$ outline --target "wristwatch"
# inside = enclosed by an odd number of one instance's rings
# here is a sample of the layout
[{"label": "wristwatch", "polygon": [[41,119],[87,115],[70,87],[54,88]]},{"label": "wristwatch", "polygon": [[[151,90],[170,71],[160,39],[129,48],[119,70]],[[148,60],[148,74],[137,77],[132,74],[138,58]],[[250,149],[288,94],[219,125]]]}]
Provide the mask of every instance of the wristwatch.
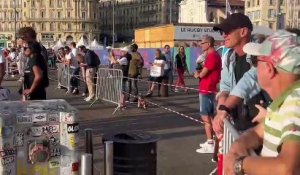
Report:
[{"label": "wristwatch", "polygon": [[218,109],[219,110],[226,111],[229,115],[231,112],[231,110],[227,107],[224,105],[220,105]]},{"label": "wristwatch", "polygon": [[235,160],[234,165],[234,171],[235,175],[244,175],[243,165],[243,161],[246,157],[247,156],[242,156],[244,157],[241,157]]}]

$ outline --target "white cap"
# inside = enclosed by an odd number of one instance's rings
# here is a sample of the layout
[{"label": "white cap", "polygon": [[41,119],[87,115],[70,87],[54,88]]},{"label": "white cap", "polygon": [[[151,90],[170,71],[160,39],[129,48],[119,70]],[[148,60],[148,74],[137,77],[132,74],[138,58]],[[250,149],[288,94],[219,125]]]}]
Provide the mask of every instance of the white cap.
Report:
[{"label": "white cap", "polygon": [[121,51],[128,52],[130,50],[126,47],[124,47],[120,49]]},{"label": "white cap", "polygon": [[107,46],[106,49],[112,49],[112,47],[111,46]]}]

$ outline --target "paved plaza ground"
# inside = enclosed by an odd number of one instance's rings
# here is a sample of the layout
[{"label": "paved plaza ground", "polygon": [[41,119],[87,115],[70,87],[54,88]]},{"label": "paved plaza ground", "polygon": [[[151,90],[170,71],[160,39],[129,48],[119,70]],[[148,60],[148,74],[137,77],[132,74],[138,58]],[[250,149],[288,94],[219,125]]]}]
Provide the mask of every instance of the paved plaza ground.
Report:
[{"label": "paved plaza ground", "polygon": [[[94,146],[94,166],[95,174],[104,174],[103,169],[103,145],[101,142],[103,135],[115,132],[138,131],[145,131],[159,135],[159,139],[157,146],[158,151],[157,160],[157,168],[158,175],[207,175],[213,170],[216,164],[211,162],[212,154],[199,154],[194,151],[199,147],[199,143],[205,141],[204,129],[203,125],[154,105],[149,105],[147,109],[138,109],[136,104],[129,105],[127,109],[122,111],[118,111],[115,115],[112,114],[116,105],[106,102],[96,102],[91,108],[89,103],[85,102],[80,95],[65,94],[65,90],[57,89],[57,83],[55,79],[55,73],[52,69],[51,81],[50,85],[47,89],[47,95],[48,99],[64,99],[79,110],[80,130],[81,128],[80,137],[81,140],[80,145],[81,152],[85,150],[84,134],[84,129],[88,128],[97,129],[93,132]],[[182,92],[177,93],[171,92],[169,97],[157,97],[155,92],[153,97],[148,99],[152,102],[157,104],[174,110],[197,119],[199,119],[198,113],[199,109],[198,95],[198,91],[189,91],[188,95]],[[15,80],[8,80],[3,83],[3,87],[8,87],[12,93],[12,100],[19,100],[20,97],[17,92],[20,83]],[[190,77],[186,78],[187,86],[197,88],[198,80]],[[146,93],[147,89],[147,83],[139,83],[140,92]]]}]

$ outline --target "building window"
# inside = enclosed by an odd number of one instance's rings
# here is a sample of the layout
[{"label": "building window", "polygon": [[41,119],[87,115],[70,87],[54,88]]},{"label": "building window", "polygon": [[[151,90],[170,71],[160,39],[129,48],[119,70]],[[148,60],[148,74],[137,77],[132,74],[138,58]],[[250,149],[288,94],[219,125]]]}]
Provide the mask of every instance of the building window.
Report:
[{"label": "building window", "polygon": [[82,19],[86,19],[86,13],[84,12],[82,12]]},{"label": "building window", "polygon": [[94,29],[97,29],[97,24],[94,24]]},{"label": "building window", "polygon": [[94,14],[94,19],[98,18],[97,17],[97,14],[95,12]]},{"label": "building window", "polygon": [[53,19],[54,18],[54,14],[53,10],[50,10],[50,19]]},{"label": "building window", "polygon": [[257,0],[257,6],[261,5],[260,4],[260,0]]},{"label": "building window", "polygon": [[275,0],[269,0],[269,5],[275,5],[276,4]]},{"label": "building window", "polygon": [[31,2],[31,6],[34,7],[35,7],[35,0],[32,0]]},{"label": "building window", "polygon": [[71,16],[71,12],[69,10],[67,13],[67,17],[70,18]]},{"label": "building window", "polygon": [[82,30],[85,30],[86,29],[86,25],[84,24],[82,24]]},{"label": "building window", "polygon": [[268,12],[268,18],[274,18],[275,16],[275,10],[273,9],[269,9]]},{"label": "building window", "polygon": [[43,0],[39,1],[41,2],[41,7],[45,7],[45,2],[47,2]]},{"label": "building window", "polygon": [[31,26],[33,28],[35,28],[35,23],[32,23]]},{"label": "building window", "polygon": [[67,7],[71,7],[71,0],[67,0]]},{"label": "building window", "polygon": [[57,7],[62,7],[62,0],[57,0]]},{"label": "building window", "polygon": [[49,0],[49,5],[52,9],[54,6],[53,0]]},{"label": "building window", "polygon": [[52,21],[50,24],[50,31],[54,31],[54,23]]},{"label": "building window", "polygon": [[269,22],[269,28],[272,29],[273,29],[274,23]]},{"label": "building window", "polygon": [[41,18],[44,18],[45,16],[45,11],[41,11]]},{"label": "building window", "polygon": [[60,20],[61,16],[61,12],[58,12],[57,18],[58,17]]},{"label": "building window", "polygon": [[248,0],[247,3],[247,7],[250,7],[250,0]]},{"label": "building window", "polygon": [[300,17],[300,11],[298,11],[298,20]]},{"label": "building window", "polygon": [[31,18],[35,18],[35,10],[32,10],[31,13]]},{"label": "building window", "polygon": [[24,2],[24,6],[26,9],[26,2]]},{"label": "building window", "polygon": [[45,30],[45,24],[43,23],[41,23],[41,30]]},{"label": "building window", "polygon": [[81,7],[85,7],[86,3],[84,2],[87,0],[81,0]]},{"label": "building window", "polygon": [[69,22],[67,25],[67,30],[70,31],[71,31],[71,24]]},{"label": "building window", "polygon": [[61,25],[62,24],[58,23],[57,28],[58,31],[62,30],[61,29]]}]

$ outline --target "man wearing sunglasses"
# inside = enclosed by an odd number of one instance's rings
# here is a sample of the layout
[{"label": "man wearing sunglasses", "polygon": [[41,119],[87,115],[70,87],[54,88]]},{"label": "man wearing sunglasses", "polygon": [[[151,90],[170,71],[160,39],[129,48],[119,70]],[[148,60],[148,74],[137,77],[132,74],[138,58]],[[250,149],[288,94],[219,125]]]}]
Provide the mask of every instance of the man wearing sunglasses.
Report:
[{"label": "man wearing sunglasses", "polygon": [[[300,174],[300,114],[299,112],[300,104],[300,41],[296,34],[288,32],[284,30],[280,30],[269,37],[262,44],[250,43],[246,44],[243,49],[245,52],[257,56],[257,71],[259,84],[263,89],[267,91],[271,98],[274,100],[268,108],[264,121],[255,127],[242,134],[231,146],[229,153],[225,156],[224,165],[225,174],[254,174],[258,175],[277,174]],[[262,145],[263,147],[260,157],[253,157],[249,155],[249,150],[256,149]]]},{"label": "man wearing sunglasses", "polygon": [[[251,33],[253,29],[252,23],[246,15],[239,13],[235,13],[227,17],[221,24],[214,27],[214,30],[220,31],[224,38],[225,47],[232,49],[228,53],[228,57],[222,70],[220,88],[220,94],[218,97],[218,106],[217,114],[213,122],[214,131],[219,134],[223,134],[223,119],[230,116],[233,118],[235,128],[239,131],[243,131],[254,126],[251,120],[256,116],[258,112],[254,105],[264,99],[257,81],[257,76],[256,69],[253,65],[251,55],[247,55],[243,50],[243,48],[251,39]],[[235,87],[239,84],[238,88]]]}]

